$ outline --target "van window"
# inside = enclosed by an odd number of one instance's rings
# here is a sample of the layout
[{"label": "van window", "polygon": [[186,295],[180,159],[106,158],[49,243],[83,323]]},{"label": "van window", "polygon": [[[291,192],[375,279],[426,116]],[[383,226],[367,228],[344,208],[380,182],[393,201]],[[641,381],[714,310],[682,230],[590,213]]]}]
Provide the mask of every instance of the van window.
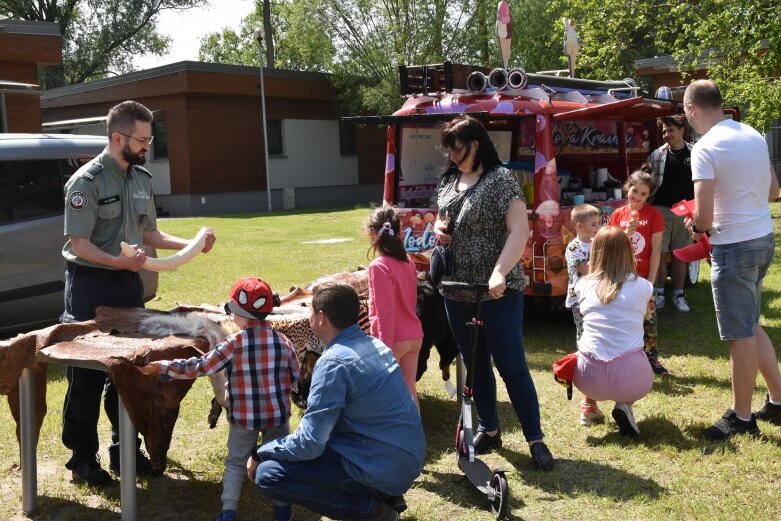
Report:
[{"label": "van window", "polygon": [[64,209],[63,180],[60,160],[37,160],[35,161],[6,161],[0,162],[0,224],[22,221],[62,214]]}]

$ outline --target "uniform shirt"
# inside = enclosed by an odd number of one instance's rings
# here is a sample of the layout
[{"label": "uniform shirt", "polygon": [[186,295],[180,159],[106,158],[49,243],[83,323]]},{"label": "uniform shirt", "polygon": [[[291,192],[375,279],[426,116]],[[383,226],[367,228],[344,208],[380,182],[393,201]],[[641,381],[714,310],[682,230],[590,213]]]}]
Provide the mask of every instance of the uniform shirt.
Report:
[{"label": "uniform shirt", "polygon": [[423,338],[422,326],[416,313],[417,301],[417,271],[412,260],[408,258],[404,261],[383,255],[373,260],[368,267],[370,303],[369,308],[370,333],[392,349],[396,342]]},{"label": "uniform shirt", "polygon": [[293,346],[284,335],[275,331],[264,321],[251,321],[245,329],[229,337],[204,356],[161,362],[161,379],[192,379],[203,375],[212,374],[225,369],[228,377],[226,384],[229,406],[228,421],[250,430],[260,430],[280,425],[288,421],[291,413],[290,394],[299,377],[299,366]]},{"label": "uniform shirt", "polygon": [[399,366],[390,350],[378,340],[367,335],[355,324],[339,332],[316,362],[313,372],[307,408],[297,430],[288,436],[272,441],[258,449],[257,454],[261,460],[308,461],[318,458],[329,448],[342,456],[345,470],[352,478],[366,486],[389,495],[402,495],[422,471],[425,453],[425,441],[420,416],[408,390]]},{"label": "uniform shirt", "polygon": [[[638,274],[642,277],[647,277],[650,269],[650,260],[652,252],[652,237],[655,233],[664,232],[664,218],[660,211],[646,203],[638,212],[638,227],[630,238],[637,263],[636,267]],[[628,204],[614,211],[609,220],[609,225],[616,226],[626,229],[631,218],[631,210]]]},{"label": "uniform shirt", "polygon": [[599,280],[588,277],[581,278],[574,287],[583,319],[583,333],[578,340],[578,351],[591,354],[599,360],[608,361],[629,351],[643,346],[643,322],[649,300],[653,292],[653,285],[646,279],[630,274],[624,282],[620,291],[616,298],[608,304],[602,304],[594,291]]},{"label": "uniform shirt", "polygon": [[[156,211],[153,193],[151,173],[139,166],[134,166],[126,173],[106,149],[94,159],[80,168],[65,184],[65,194],[64,235],[87,238],[106,254],[117,256],[121,253],[120,242],[142,246],[144,232],[157,230]],[[93,264],[74,255],[70,238],[62,249],[65,260],[79,264],[106,269],[114,269],[107,266]]]},{"label": "uniform shirt", "polygon": [[694,181],[710,179],[714,181],[713,224],[710,240],[711,244],[732,244],[762,237],[774,232],[768,201],[771,179],[769,154],[766,143],[758,132],[747,125],[731,120],[724,120],[711,128],[695,145],[692,151],[692,171]]},{"label": "uniform shirt", "polygon": [[[443,218],[451,223],[452,241],[448,247],[454,260],[454,274],[450,280],[472,283],[488,281],[508,237],[505,216],[512,203],[516,200],[525,201],[522,190],[515,176],[502,166],[482,174],[480,179],[470,189],[458,191],[457,186],[460,175],[456,173],[444,176],[438,192],[438,206]],[[516,263],[506,276],[508,289],[522,290],[526,287],[527,281],[520,263]],[[440,291],[446,297],[456,301],[474,302],[475,292],[470,290],[444,288]],[[491,298],[486,294],[483,299]]]}]

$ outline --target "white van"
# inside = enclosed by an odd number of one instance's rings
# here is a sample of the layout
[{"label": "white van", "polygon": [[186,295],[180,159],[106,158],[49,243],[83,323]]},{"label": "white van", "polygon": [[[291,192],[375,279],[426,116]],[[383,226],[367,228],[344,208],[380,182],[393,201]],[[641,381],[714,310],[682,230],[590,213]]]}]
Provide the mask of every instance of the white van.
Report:
[{"label": "white van", "polygon": [[[63,134],[0,134],[0,338],[55,323],[63,311],[64,263],[61,251],[66,239],[64,235],[64,184],[79,167],[100,153],[107,145],[107,137]],[[141,271],[146,302],[156,295],[158,281],[157,273]]]}]

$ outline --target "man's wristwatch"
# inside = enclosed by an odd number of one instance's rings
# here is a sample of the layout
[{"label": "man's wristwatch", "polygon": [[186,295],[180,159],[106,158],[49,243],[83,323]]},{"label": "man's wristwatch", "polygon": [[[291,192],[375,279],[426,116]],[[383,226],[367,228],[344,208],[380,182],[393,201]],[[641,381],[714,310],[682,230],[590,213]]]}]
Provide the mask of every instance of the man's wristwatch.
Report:
[{"label": "man's wristwatch", "polygon": [[696,224],[692,223],[691,230],[695,233],[703,233],[707,235],[709,235],[709,231],[708,230],[702,231],[704,230],[699,230],[696,226]]}]

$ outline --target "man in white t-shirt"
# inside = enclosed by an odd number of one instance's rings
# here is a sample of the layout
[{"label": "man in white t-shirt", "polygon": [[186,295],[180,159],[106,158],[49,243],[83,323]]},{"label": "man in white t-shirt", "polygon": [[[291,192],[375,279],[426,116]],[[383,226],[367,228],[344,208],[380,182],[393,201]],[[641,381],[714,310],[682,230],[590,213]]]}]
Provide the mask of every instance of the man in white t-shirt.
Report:
[{"label": "man in white t-shirt", "polygon": [[[781,376],[774,348],[763,328],[759,325],[762,281],[772,260],[774,248],[773,225],[768,203],[775,200],[779,193],[778,181],[771,168],[767,146],[761,135],[753,128],[725,117],[722,110],[722,97],[716,84],[708,80],[697,80],[687,87],[684,97],[684,109],[689,123],[694,130],[703,135],[690,152],[696,208],[693,219],[686,222],[694,234],[709,233],[712,247],[712,288],[720,337],[729,344],[733,393],[732,406],[716,424],[703,431],[703,437],[712,440],[723,440],[740,433],[758,434],[757,418],[781,424]],[[751,411],[751,401],[758,371],[763,375],[769,391],[765,404],[753,415]]]}]

